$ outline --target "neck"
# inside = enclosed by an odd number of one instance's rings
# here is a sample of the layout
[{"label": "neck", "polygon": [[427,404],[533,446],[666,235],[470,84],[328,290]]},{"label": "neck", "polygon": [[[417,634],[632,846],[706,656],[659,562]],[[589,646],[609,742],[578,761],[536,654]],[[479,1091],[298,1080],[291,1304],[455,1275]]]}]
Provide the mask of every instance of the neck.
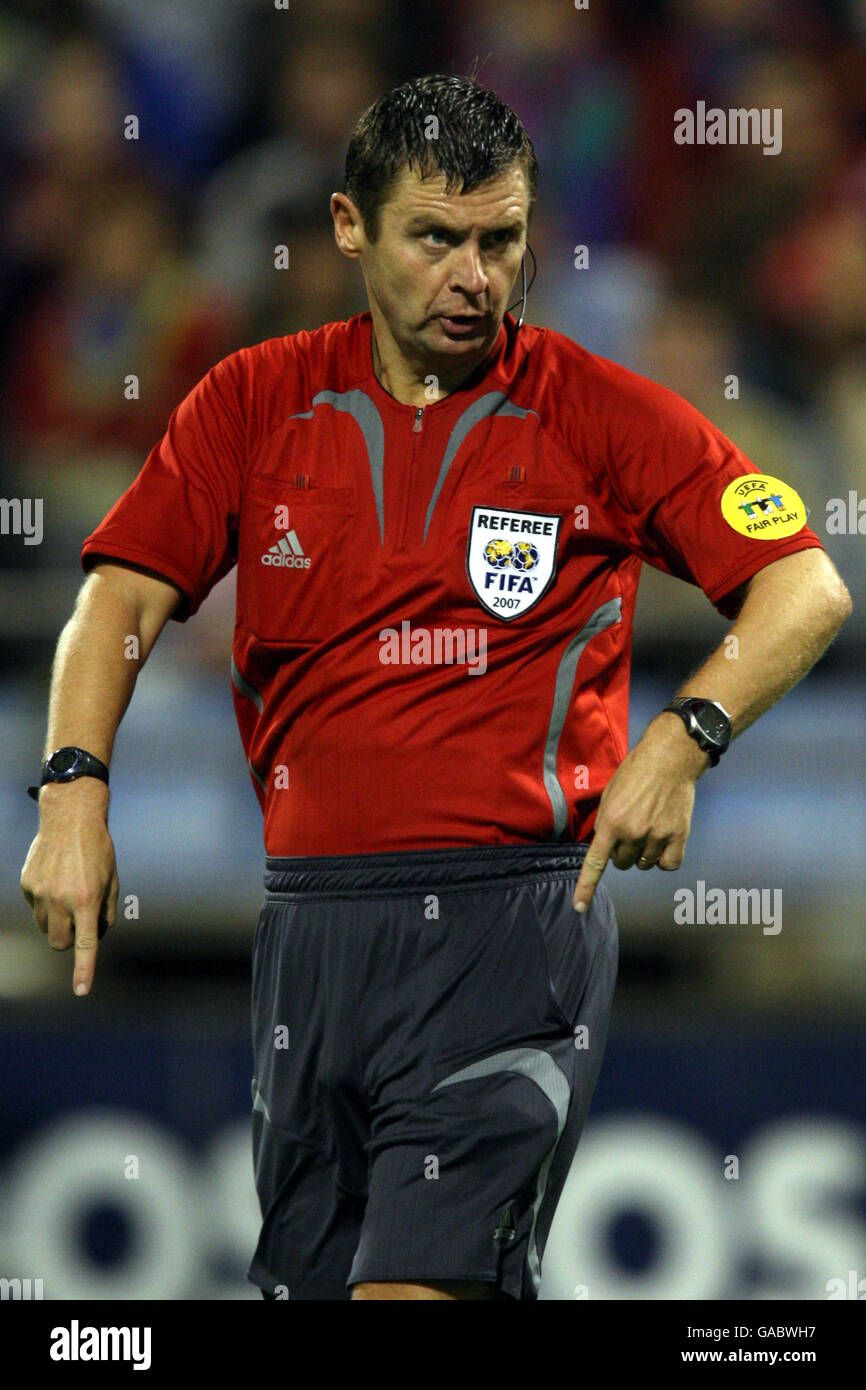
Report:
[{"label": "neck", "polygon": [[[489,344],[471,358],[450,369],[436,369],[430,364],[420,364],[416,367],[407,361],[389,334],[385,332],[381,335],[385,340],[385,357],[381,350],[374,315],[371,332],[371,345],[374,374],[382,387],[400,403],[420,407],[424,407],[451,394],[468,380],[490,353],[493,344]],[[435,377],[436,393],[432,394],[430,376]]]}]

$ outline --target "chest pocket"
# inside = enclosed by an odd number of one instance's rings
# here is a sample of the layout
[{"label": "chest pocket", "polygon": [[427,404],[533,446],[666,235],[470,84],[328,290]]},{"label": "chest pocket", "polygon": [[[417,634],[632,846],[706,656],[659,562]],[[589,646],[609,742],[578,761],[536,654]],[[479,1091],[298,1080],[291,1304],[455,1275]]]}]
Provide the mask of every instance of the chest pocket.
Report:
[{"label": "chest pocket", "polygon": [[239,566],[243,575],[241,619],[263,642],[312,645],[332,637],[347,620],[351,591],[352,555],[357,506],[354,490],[349,487],[298,489],[276,478],[254,477],[249,482],[244,497],[239,544]]}]

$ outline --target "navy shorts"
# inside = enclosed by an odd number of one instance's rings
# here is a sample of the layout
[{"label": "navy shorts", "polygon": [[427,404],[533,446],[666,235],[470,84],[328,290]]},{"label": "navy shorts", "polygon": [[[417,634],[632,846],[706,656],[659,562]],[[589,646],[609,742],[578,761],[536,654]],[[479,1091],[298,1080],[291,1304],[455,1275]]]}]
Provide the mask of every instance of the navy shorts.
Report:
[{"label": "navy shorts", "polygon": [[601,883],[587,914],[576,914],[571,899],[586,845],[528,844],[393,854],[267,860],[266,891],[253,946],[253,1157],[263,1225],[248,1276],[266,1295],[292,1299],[348,1299],[356,1281],[487,1281],[514,1300],[537,1298],[545,1240],[581,1134],[602,1061],[617,967],[617,926],[611,899]]}]

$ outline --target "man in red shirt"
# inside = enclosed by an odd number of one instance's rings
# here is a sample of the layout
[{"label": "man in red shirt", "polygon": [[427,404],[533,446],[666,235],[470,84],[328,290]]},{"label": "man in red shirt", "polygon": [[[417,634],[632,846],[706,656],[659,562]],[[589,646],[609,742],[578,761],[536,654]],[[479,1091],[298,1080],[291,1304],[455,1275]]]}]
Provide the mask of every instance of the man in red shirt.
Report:
[{"label": "man in red shirt", "polygon": [[[49,721],[38,831],[21,884],[54,948],[75,947],[74,989],[86,995],[93,980],[100,919],[113,924],[118,888],[107,818],[107,761],[138,672],[169,616],[184,621],[235,562],[239,570],[231,672],[238,724],[264,818],[267,890],[253,949],[254,1153],[263,1227],[249,1275],[268,1298],[536,1298],[543,1248],[600,1069],[616,970],[616,919],[601,876],[605,866],[675,869],[682,863],[698,776],[817,660],[852,609],[849,596],[789,484],[766,475],[683,399],[549,331],[517,323],[505,310],[523,261],[538,172],[532,145],[515,114],[471,79],[429,76],[384,95],[358,122],[347,153],[346,190],[331,197],[337,247],[361,263],[371,312],[236,352],[216,365],[178,407],[138,477],[82,548],[88,579],[58,648]],[[642,560],[699,586],[734,626],[739,658],[717,649],[627,751],[627,711],[632,616]],[[129,634],[139,637],[140,662],[126,660]]]}]

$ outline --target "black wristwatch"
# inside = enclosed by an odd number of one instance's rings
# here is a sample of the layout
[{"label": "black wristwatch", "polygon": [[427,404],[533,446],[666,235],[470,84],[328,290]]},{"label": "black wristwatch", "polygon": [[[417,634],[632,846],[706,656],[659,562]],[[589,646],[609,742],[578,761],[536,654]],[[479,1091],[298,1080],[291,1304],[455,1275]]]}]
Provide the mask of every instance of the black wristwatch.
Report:
[{"label": "black wristwatch", "polygon": [[41,780],[38,786],[27,787],[28,795],[38,801],[40,788],[47,783],[55,782],[66,783],[84,776],[96,777],[108,784],[109,780],[109,769],[101,760],[85,750],[77,747],[65,746],[54,751],[42,764]]},{"label": "black wristwatch", "polygon": [[711,765],[715,766],[730,744],[732,735],[732,724],[729,715],[718,702],[703,698],[691,697],[679,697],[665,706],[663,710],[678,713],[683,720],[690,735],[709,756]]}]

